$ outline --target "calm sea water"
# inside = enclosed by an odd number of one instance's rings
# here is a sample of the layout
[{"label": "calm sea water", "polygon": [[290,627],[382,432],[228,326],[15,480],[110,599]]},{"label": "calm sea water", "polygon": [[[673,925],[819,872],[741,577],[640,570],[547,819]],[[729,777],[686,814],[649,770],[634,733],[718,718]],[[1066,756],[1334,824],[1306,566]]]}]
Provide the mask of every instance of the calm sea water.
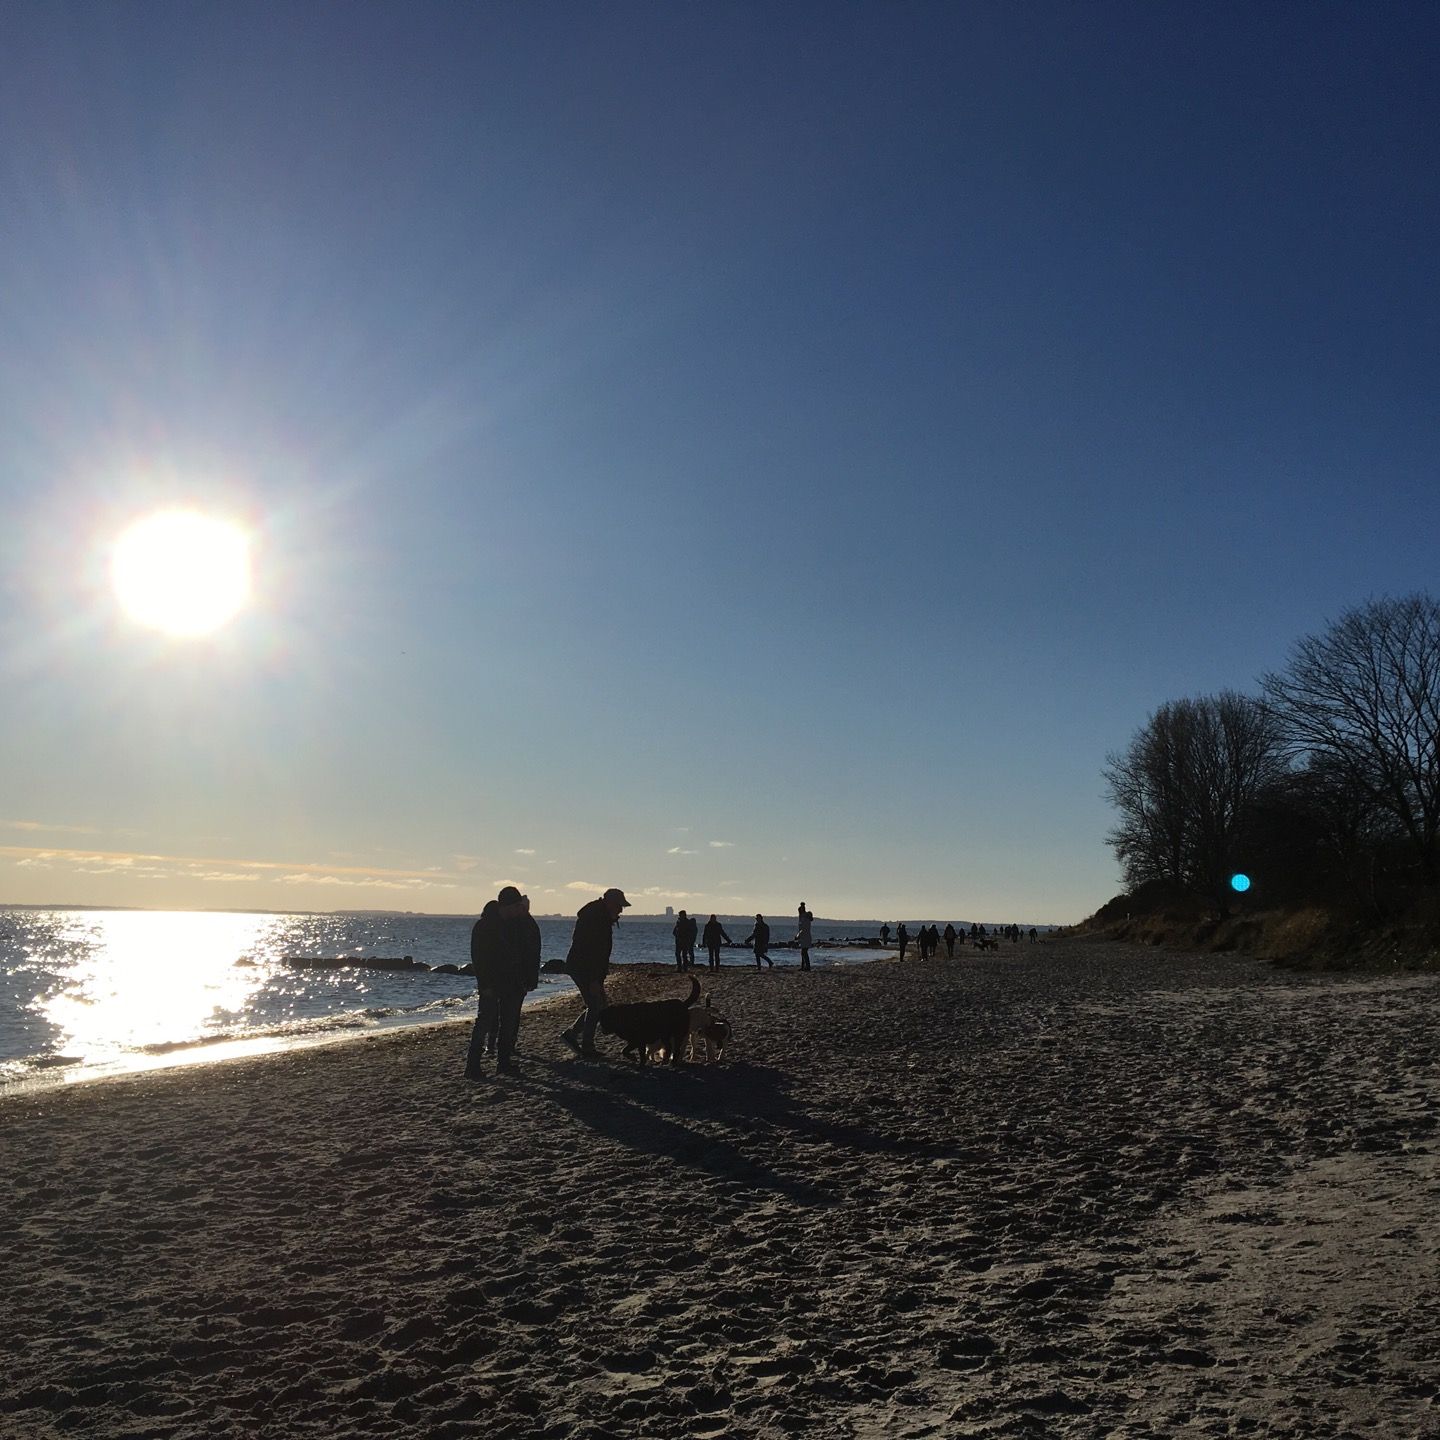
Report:
[{"label": "calm sea water", "polygon": [[[355,1032],[469,1016],[473,1007],[474,981],[469,977],[359,969],[301,970],[283,963],[285,954],[407,956],[430,965],[467,962],[471,919],[427,916],[364,916],[72,910],[0,910],[0,1086],[75,1079],[304,1044]],[[672,921],[623,919],[616,930],[615,961],[673,963]],[[545,958],[565,956],[574,918],[539,920]],[[816,940],[874,934],[876,926],[815,923]],[[532,1001],[574,989],[566,976],[545,976]],[[853,952],[814,952],[818,964],[864,958]],[[790,920],[771,918],[772,932],[777,941],[794,933]],[[776,965],[798,964],[795,952],[773,951]],[[728,963],[748,963],[748,951],[727,951]],[[726,928],[736,941],[749,933],[737,923]]]}]

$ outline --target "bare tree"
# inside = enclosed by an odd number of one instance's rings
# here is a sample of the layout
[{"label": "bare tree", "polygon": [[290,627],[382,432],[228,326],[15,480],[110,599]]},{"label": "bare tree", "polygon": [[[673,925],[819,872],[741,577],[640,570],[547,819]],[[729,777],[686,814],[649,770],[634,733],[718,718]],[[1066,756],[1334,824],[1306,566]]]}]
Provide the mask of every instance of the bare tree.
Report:
[{"label": "bare tree", "polygon": [[1282,750],[1274,718],[1257,700],[1228,691],[1215,696],[1165,703],[1136,734],[1126,752],[1110,755],[1102,773],[1108,785],[1108,797],[1119,812],[1119,822],[1109,836],[1130,887],[1159,878],[1205,896],[1225,913],[1229,878],[1244,849],[1247,829],[1260,799],[1284,774]]},{"label": "bare tree", "polygon": [[1285,670],[1263,677],[1266,702],[1282,728],[1289,752],[1308,756],[1391,819],[1405,837],[1413,861],[1427,884],[1437,882],[1437,837],[1440,833],[1440,604],[1424,593],[1398,599],[1384,598],[1348,610],[1324,632],[1298,641]]}]

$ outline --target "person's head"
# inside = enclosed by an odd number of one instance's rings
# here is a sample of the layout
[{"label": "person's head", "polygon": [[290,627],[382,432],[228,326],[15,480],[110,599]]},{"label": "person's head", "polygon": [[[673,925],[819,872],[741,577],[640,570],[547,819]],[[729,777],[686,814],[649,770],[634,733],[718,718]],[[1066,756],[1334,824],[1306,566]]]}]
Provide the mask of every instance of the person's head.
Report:
[{"label": "person's head", "polygon": [[613,921],[618,919],[623,909],[629,908],[631,904],[620,889],[611,887],[604,892],[602,899]]},{"label": "person's head", "polygon": [[757,913],[755,918],[757,923],[763,923],[764,918],[762,914]]},{"label": "person's head", "polygon": [[529,912],[529,899],[516,886],[509,885],[502,888],[497,897],[497,903],[503,916],[510,917]]},{"label": "person's head", "polygon": [[685,909],[681,909],[678,913],[678,919],[687,919],[687,913]]},{"label": "person's head", "polygon": [[717,915],[713,913],[709,918],[710,923],[717,923]]}]

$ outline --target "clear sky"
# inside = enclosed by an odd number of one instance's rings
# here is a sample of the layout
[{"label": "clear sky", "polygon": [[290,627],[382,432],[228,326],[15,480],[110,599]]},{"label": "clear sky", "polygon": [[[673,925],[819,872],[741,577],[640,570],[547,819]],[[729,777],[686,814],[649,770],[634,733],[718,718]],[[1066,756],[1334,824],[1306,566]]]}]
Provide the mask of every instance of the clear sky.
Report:
[{"label": "clear sky", "polygon": [[[610,883],[656,908],[926,918],[1077,920],[1119,889],[1099,768],[1163,700],[1251,684],[1300,637],[1368,595],[1438,588],[1440,8],[1432,4],[772,3],[19,4],[0,2],[0,745],[0,901],[469,911],[513,879],[542,911],[570,910]],[[251,600],[217,630],[184,638],[146,627],[119,603],[110,577],[117,537],[136,518],[175,508],[227,518],[250,539]]]}]

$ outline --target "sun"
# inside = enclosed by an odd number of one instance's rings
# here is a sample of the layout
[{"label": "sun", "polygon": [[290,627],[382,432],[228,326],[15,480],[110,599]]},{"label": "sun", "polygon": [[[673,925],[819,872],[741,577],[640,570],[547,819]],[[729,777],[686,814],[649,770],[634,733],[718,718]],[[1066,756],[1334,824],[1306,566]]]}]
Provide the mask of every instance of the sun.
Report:
[{"label": "sun", "polygon": [[232,522],[191,511],[170,511],[153,514],[133,523],[118,537],[112,556],[112,578],[117,599],[132,620],[175,636],[199,636],[213,631],[230,619],[243,607],[250,595],[250,547],[248,535]]}]

